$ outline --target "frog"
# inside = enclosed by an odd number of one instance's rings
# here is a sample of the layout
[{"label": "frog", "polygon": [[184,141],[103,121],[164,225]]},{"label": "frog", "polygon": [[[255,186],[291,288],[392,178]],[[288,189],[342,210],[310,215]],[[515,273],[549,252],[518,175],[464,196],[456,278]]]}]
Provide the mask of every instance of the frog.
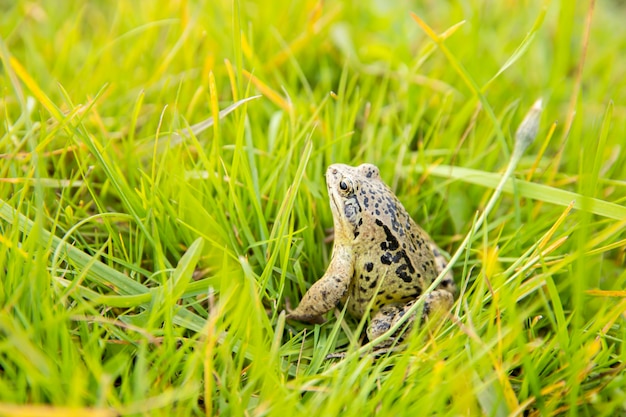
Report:
[{"label": "frog", "polygon": [[[334,240],[330,263],[324,275],[309,288],[296,308],[288,312],[287,319],[308,323],[320,324],[325,322],[324,315],[341,304],[352,317],[360,319],[369,312],[370,320],[366,332],[369,341],[373,340],[385,333],[406,314],[420,298],[424,298],[420,322],[424,322],[437,313],[440,318],[452,309],[456,292],[456,286],[452,273],[448,271],[434,291],[427,294],[423,293],[448,264],[443,252],[430,237],[412,218],[392,190],[381,178],[379,169],[373,164],[365,163],[355,167],[344,164],[333,164],[328,167],[325,176],[333,220]],[[415,321],[415,316],[407,318],[406,328],[402,331],[397,331],[385,342],[376,348],[383,348],[401,342]]]}]

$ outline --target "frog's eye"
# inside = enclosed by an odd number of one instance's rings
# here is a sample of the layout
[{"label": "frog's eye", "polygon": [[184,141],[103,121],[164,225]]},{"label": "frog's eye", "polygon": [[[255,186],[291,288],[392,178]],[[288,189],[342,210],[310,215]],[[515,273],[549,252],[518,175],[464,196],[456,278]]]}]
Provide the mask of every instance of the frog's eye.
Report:
[{"label": "frog's eye", "polygon": [[353,185],[351,180],[347,179],[342,179],[339,183],[339,187],[342,193],[347,194],[349,194],[353,192]]}]

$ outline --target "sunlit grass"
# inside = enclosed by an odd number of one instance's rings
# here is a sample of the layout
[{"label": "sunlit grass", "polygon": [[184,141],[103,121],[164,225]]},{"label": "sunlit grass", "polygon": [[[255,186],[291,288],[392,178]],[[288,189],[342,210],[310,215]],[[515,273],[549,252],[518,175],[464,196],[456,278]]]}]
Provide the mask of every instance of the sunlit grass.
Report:
[{"label": "sunlit grass", "polygon": [[[626,300],[626,156],[625,61],[626,39],[619,2],[497,2],[493,3],[321,2],[303,0],[294,4],[250,2],[25,2],[0,6],[0,89],[0,415],[371,415],[618,415],[626,412]],[[376,164],[411,214],[451,255],[469,238],[453,269],[460,294],[448,320],[441,327],[416,329],[402,349],[375,358],[364,349],[363,325],[337,309],[321,327],[284,321],[286,303],[296,304],[329,263],[331,246],[325,239],[332,220],[322,173],[334,162]],[[475,227],[506,168],[514,147],[515,130],[537,97],[545,103],[539,130],[481,227]],[[344,360],[326,360],[333,352],[346,352]]]}]

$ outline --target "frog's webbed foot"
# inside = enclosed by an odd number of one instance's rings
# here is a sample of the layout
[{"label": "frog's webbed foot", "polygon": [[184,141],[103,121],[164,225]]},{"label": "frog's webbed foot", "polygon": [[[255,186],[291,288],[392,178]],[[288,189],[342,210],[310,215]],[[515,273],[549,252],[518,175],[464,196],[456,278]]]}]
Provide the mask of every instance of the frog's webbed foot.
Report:
[{"label": "frog's webbed foot", "polygon": [[314,324],[322,324],[327,320],[321,315],[310,315],[302,314],[302,311],[298,312],[298,307],[294,310],[291,305],[289,299],[286,299],[285,308],[287,314],[285,318],[287,320],[295,320],[307,323]]},{"label": "frog's webbed foot", "polygon": [[[392,304],[384,306],[372,317],[367,333],[369,340],[373,340],[385,333],[397,322],[398,322],[417,301],[417,299],[404,304]],[[422,322],[434,318],[439,318],[449,311],[453,304],[454,300],[452,293],[446,290],[435,290],[425,296],[422,314]],[[377,350],[387,348],[402,341],[404,337],[411,329],[415,320],[415,314],[406,320],[405,325],[401,327],[388,339],[376,346]]]},{"label": "frog's webbed foot", "polygon": [[289,310],[286,316],[286,320],[294,320],[306,323],[315,324],[322,324],[327,320],[321,315],[317,315],[304,313],[297,309],[290,312]]}]

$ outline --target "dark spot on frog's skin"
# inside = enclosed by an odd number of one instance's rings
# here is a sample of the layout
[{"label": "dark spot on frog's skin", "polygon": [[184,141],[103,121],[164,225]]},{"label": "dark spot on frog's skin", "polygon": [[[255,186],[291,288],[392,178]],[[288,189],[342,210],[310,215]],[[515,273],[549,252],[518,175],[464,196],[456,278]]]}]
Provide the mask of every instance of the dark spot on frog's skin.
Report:
[{"label": "dark spot on frog's skin", "polygon": [[388,300],[393,300],[394,298],[392,295],[388,294],[384,296],[386,297],[385,298]]},{"label": "dark spot on frog's skin", "polygon": [[387,208],[390,212],[395,214],[397,208],[395,202],[389,198],[387,198]]},{"label": "dark spot on frog's skin", "polygon": [[369,282],[371,278],[369,277],[371,276],[365,276],[362,278],[366,281],[364,282]]},{"label": "dark spot on frog's skin", "polygon": [[396,251],[399,247],[399,243],[398,241],[391,231],[381,220],[377,219],[375,222],[378,226],[382,227],[385,233],[386,237],[386,242],[381,242],[381,249],[384,250]]},{"label": "dark spot on frog's skin", "polygon": [[374,288],[377,287],[377,280],[374,280],[370,283],[369,288],[372,289]]},{"label": "dark spot on frog's skin", "polygon": [[359,228],[361,227],[363,223],[363,219],[361,217],[358,222],[354,227],[353,232],[355,240],[360,234]]},{"label": "dark spot on frog's skin", "polygon": [[397,232],[398,232],[400,236],[402,236],[404,235],[404,231],[398,222],[394,218],[392,221],[392,229]]},{"label": "dark spot on frog's skin", "polygon": [[396,255],[393,260],[397,262],[396,259],[399,261],[401,259],[405,259],[408,265],[409,269],[411,273],[414,273],[415,271],[412,265],[408,256],[404,250],[400,250]]},{"label": "dark spot on frog's skin", "polygon": [[[402,260],[406,261],[396,269],[396,275],[400,278],[405,282],[409,283],[413,280],[412,276],[416,272],[408,256],[404,250],[399,250],[394,256],[392,260],[395,264]],[[420,275],[418,273],[418,278]]]},{"label": "dark spot on frog's skin", "polygon": [[389,252],[385,252],[381,257],[381,263],[385,264],[386,265],[391,265],[392,263],[392,256]]},{"label": "dark spot on frog's skin", "polygon": [[368,197],[364,197],[363,203],[366,208],[370,207],[369,206],[369,199]]},{"label": "dark spot on frog's skin", "polygon": [[364,287],[360,286],[359,288],[360,292],[365,293],[366,291],[366,289]]},{"label": "dark spot on frog's skin", "polygon": [[425,271],[434,271],[434,264],[429,261],[428,262],[424,262],[422,265],[422,270]]},{"label": "dark spot on frog's skin", "polygon": [[371,272],[373,269],[373,263],[369,262],[365,264],[365,269],[367,272]]},{"label": "dark spot on frog's skin", "polygon": [[412,276],[407,273],[408,265],[406,264],[402,264],[397,268],[395,272],[397,276],[403,280],[405,282],[410,283],[412,280]]}]

